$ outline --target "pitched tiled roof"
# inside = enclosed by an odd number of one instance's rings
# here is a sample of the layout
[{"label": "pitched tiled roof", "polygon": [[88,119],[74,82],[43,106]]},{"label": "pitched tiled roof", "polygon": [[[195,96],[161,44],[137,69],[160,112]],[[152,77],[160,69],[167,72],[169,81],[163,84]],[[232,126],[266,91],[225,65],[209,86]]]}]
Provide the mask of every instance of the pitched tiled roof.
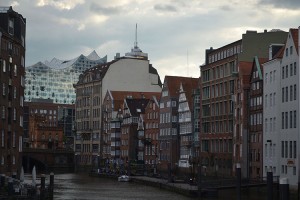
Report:
[{"label": "pitched tiled roof", "polygon": [[149,101],[149,99],[141,98],[139,99],[127,99],[125,100],[132,116],[139,116],[139,114],[141,114],[145,113],[145,109]]},{"label": "pitched tiled roof", "polygon": [[239,74],[242,75],[250,75],[252,68],[252,62],[240,61],[239,64]]},{"label": "pitched tiled roof", "polygon": [[115,110],[118,110],[121,106],[123,103],[124,99],[129,98],[134,99],[138,99],[142,98],[149,99],[153,97],[154,96],[158,99],[159,99],[160,93],[158,92],[141,92],[123,91],[110,91],[111,94],[113,98],[114,102],[114,106]]},{"label": "pitched tiled roof", "polygon": [[188,88],[193,88],[195,85],[195,89],[198,82],[196,82],[200,79],[196,78],[187,77],[173,76],[165,76],[164,82],[164,86],[162,87],[167,87],[169,92],[169,96],[173,98],[178,98],[179,94],[180,84],[183,83]]},{"label": "pitched tiled roof", "polygon": [[293,38],[294,43],[297,53],[298,54],[299,54],[298,49],[298,44],[299,36],[298,38],[299,33],[298,29],[290,29],[291,34]]},{"label": "pitched tiled roof", "polygon": [[282,47],[275,55],[272,59],[281,58],[282,58],[284,53],[285,47],[285,45],[283,46]]},{"label": "pitched tiled roof", "polygon": [[189,80],[186,80],[182,82],[183,88],[183,89],[185,92],[186,97],[189,105],[189,108],[192,109],[193,107],[193,90],[198,88],[199,83],[199,79],[197,78],[189,78]]}]

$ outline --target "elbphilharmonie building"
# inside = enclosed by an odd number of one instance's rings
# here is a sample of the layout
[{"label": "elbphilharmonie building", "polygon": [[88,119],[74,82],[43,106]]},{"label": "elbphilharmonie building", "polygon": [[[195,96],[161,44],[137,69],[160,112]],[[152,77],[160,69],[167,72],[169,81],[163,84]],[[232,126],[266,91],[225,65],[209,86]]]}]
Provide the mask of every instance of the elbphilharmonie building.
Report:
[{"label": "elbphilharmonie building", "polygon": [[60,60],[54,57],[51,61],[39,62],[31,66],[25,68],[26,73],[25,78],[26,83],[25,92],[25,101],[30,102],[36,99],[49,99],[53,100],[53,103],[64,104],[74,104],[76,97],[75,91],[73,87],[73,84],[78,82],[79,75],[86,70],[96,65],[106,63],[107,61],[107,56],[100,58],[97,53],[94,51],[87,56],[81,55],[71,60]]}]

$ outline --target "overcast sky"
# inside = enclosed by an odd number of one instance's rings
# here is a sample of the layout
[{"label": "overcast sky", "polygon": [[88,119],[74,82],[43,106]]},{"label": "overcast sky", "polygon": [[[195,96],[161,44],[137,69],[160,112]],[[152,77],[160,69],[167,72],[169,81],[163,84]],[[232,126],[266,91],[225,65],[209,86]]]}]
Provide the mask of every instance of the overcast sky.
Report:
[{"label": "overcast sky", "polygon": [[26,67],[41,61],[50,60],[54,57],[64,60],[75,58],[81,54],[87,55],[94,49],[100,57],[107,55],[110,62],[116,53],[123,55],[133,47],[135,36],[135,24],[138,23],[138,45],[143,52],[148,53],[149,60],[158,71],[162,79],[167,75],[199,77],[199,66],[204,63],[205,49],[212,47],[217,48],[240,39],[247,30],[256,30],[261,33],[264,29],[280,29],[286,31],[290,28],[297,28],[300,24],[300,0],[189,0],[65,0],[6,0],[7,4],[3,5],[3,0],[0,6],[8,6],[12,5],[13,9],[23,15],[27,19],[26,52]]}]

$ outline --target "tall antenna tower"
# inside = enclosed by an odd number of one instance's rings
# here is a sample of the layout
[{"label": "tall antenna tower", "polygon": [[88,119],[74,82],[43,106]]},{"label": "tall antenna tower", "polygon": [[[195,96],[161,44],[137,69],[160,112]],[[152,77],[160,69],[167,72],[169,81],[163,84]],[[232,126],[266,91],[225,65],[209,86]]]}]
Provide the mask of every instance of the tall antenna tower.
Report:
[{"label": "tall antenna tower", "polygon": [[137,23],[136,23],[135,36],[135,40],[134,47],[138,47],[137,38]]}]

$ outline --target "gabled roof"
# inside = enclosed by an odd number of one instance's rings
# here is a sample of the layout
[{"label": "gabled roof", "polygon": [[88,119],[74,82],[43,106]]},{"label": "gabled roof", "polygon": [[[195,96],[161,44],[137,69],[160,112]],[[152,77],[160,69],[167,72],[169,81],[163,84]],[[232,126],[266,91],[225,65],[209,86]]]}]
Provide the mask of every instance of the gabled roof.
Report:
[{"label": "gabled roof", "polygon": [[256,55],[253,60],[253,62],[250,77],[251,75],[250,81],[252,78],[252,74],[254,73],[252,73],[255,68],[255,66],[256,66],[258,73],[259,78],[262,79],[263,79],[263,65],[261,65],[269,60],[266,58],[258,58]]},{"label": "gabled roof", "polygon": [[199,79],[197,78],[186,77],[174,76],[165,76],[163,88],[167,87],[169,92],[169,96],[172,98],[178,98],[179,94],[179,90],[180,86],[181,83],[186,86],[183,87],[192,88],[196,88],[197,84]]},{"label": "gabled roof", "polygon": [[299,33],[298,29],[292,29],[291,27],[290,32],[291,33],[294,43],[297,53],[298,54],[299,54],[298,49],[298,44],[299,36],[298,38]]},{"label": "gabled roof", "polygon": [[145,99],[144,98],[140,99],[126,99],[124,100],[126,103],[131,114],[131,116],[140,116],[138,115],[143,114],[145,113],[145,109],[149,101],[149,99]]},{"label": "gabled roof", "polygon": [[122,107],[121,106],[123,103],[124,99],[140,99],[142,98],[149,99],[153,97],[154,97],[158,99],[160,95],[160,93],[158,92],[141,92],[123,91],[112,91],[108,90],[107,92],[110,96],[114,104],[114,110],[117,110]]},{"label": "gabled roof", "polygon": [[193,90],[198,88],[198,84],[199,80],[198,78],[189,78],[189,80],[185,80],[181,82],[182,84],[183,90],[185,93],[186,98],[189,105],[189,108],[192,109],[193,107]]},{"label": "gabled roof", "polygon": [[252,62],[242,61],[240,61],[239,64],[239,74],[242,75],[250,75],[252,68]]}]

